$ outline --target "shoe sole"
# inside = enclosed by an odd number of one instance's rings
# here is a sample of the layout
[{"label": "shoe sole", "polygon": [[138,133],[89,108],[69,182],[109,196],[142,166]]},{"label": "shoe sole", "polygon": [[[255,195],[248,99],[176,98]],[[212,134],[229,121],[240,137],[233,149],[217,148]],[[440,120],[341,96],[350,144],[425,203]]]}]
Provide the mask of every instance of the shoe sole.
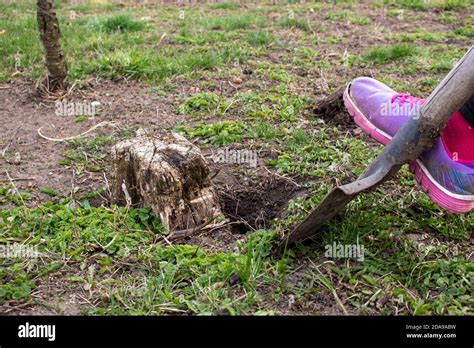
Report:
[{"label": "shoe sole", "polygon": [[[416,180],[423,190],[430,198],[434,202],[446,210],[453,213],[467,213],[474,209],[474,196],[469,196],[452,193],[435,180],[421,161],[418,159],[409,165],[411,171],[415,176]],[[344,93],[343,97],[345,105],[349,113],[359,127],[373,138],[384,145],[386,145],[391,141],[392,137],[388,134],[371,123],[367,117],[362,112],[351,98],[349,90],[349,84]]]}]

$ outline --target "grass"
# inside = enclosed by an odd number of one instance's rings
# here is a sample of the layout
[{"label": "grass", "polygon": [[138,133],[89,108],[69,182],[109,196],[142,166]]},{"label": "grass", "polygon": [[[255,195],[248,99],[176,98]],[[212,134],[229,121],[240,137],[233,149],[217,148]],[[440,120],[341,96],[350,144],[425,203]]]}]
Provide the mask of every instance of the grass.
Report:
[{"label": "grass", "polygon": [[363,16],[350,16],[349,19],[350,23],[358,25],[361,25],[366,26],[371,24],[372,22],[373,21],[369,18],[371,17]]},{"label": "grass", "polygon": [[22,16],[15,21],[10,21],[2,20],[2,30],[6,30],[1,37],[2,43],[0,46],[0,53],[4,58],[1,62],[0,78],[3,80],[10,76],[15,75],[21,76],[23,74],[37,76],[37,72],[41,60],[40,56],[41,52],[40,44],[38,40],[32,40],[32,35],[36,29],[36,22],[34,18],[30,16]]},{"label": "grass", "polygon": [[324,16],[324,19],[329,20],[337,21],[341,21],[349,17],[349,12],[347,11],[339,11],[337,12],[333,12],[329,13]]},{"label": "grass", "polygon": [[81,138],[69,141],[70,149],[63,154],[65,158],[60,161],[60,164],[67,167],[73,167],[79,175],[85,170],[95,172],[103,170],[105,167],[107,155],[106,147],[112,145],[116,140],[112,135],[101,135],[94,138],[84,140]]},{"label": "grass", "polygon": [[[55,201],[36,205],[34,195],[27,189],[17,192],[11,185],[0,187],[0,246],[18,244],[39,248],[41,259],[0,258],[0,304],[33,301],[38,307],[64,301],[61,294],[79,293],[95,304],[81,307],[81,313],[98,315],[149,314],[317,314],[322,302],[328,304],[323,313],[427,315],[473,314],[471,301],[474,270],[469,242],[474,224],[474,215],[451,215],[438,208],[417,187],[407,168],[403,168],[397,178],[375,191],[358,198],[326,226],[323,239],[289,248],[281,259],[269,254],[275,236],[304,218],[335,185],[355,179],[383,148],[347,127],[314,117],[313,103],[359,75],[373,76],[399,91],[426,97],[471,44],[472,30],[463,13],[472,10],[472,3],[454,0],[425,1],[381,0],[368,7],[353,1],[333,1],[322,4],[289,2],[283,5],[261,5],[248,8],[228,1],[184,10],[172,7],[125,8],[112,4],[61,4],[58,11],[71,78],[83,83],[94,77],[138,80],[159,91],[185,121],[174,128],[197,143],[216,148],[233,144],[261,151],[266,167],[289,180],[295,180],[310,194],[290,201],[283,214],[264,230],[248,232],[241,241],[222,249],[191,245],[166,245],[163,237],[168,233],[149,209],[117,207],[112,205],[96,206],[94,201],[104,190],[65,197],[51,187],[41,187],[41,192]],[[0,4],[0,55],[0,80],[21,79],[28,81],[44,75],[42,52],[37,36],[33,2]],[[107,148],[128,134],[119,134],[69,141],[61,163],[83,181],[89,174],[107,170]],[[326,243],[362,244],[366,251],[364,261],[324,258]],[[385,16],[394,17],[404,30],[395,30]],[[432,11],[436,11],[436,31],[430,30]],[[294,18],[280,16],[293,10]],[[241,84],[232,83],[234,76],[242,79]],[[58,292],[42,293],[47,286]],[[71,19],[70,10],[79,14]]]},{"label": "grass", "polygon": [[460,10],[464,9],[469,6],[469,1],[457,0],[433,0],[429,1],[421,0],[383,0],[383,5],[390,5],[395,6],[398,8],[410,10],[423,11],[434,8],[448,11],[453,10]]},{"label": "grass", "polygon": [[[51,261],[51,255],[63,255],[83,265],[78,269],[79,273],[69,276],[70,284],[87,290],[92,287],[101,293],[109,293],[108,300],[101,305],[91,310],[90,314],[153,314],[174,313],[186,311],[210,315],[217,310],[225,310],[234,313],[247,310],[255,301],[255,291],[265,266],[263,259],[268,256],[272,233],[257,233],[243,246],[246,254],[214,253],[191,246],[162,247],[152,243],[165,232],[159,222],[148,209],[92,208],[86,201],[74,208],[67,201],[60,204],[48,203],[37,208],[25,210],[20,208],[1,212],[0,229],[19,239],[29,236],[28,246],[38,246],[40,254],[45,256],[38,261],[15,259],[8,261],[2,259],[0,294],[0,303],[9,300],[31,299],[31,290],[36,289],[39,278],[62,271],[67,267],[64,257]],[[130,271],[129,262],[133,259],[140,260],[140,275]],[[245,301],[235,301],[242,288],[250,295]],[[227,289],[226,285],[237,280],[238,284],[234,285],[234,289]],[[28,268],[29,263],[34,264],[33,269]],[[190,284],[186,279],[195,279]]]},{"label": "grass", "polygon": [[390,35],[386,38],[399,42],[413,42],[421,40],[427,42],[441,42],[447,38],[453,37],[453,32],[434,32],[421,30],[416,32],[410,33],[399,33]]},{"label": "grass", "polygon": [[219,96],[214,93],[210,92],[206,92],[202,93],[199,93],[188,99],[183,103],[179,107],[177,112],[180,114],[199,113],[211,113],[219,108],[221,102]]},{"label": "grass", "polygon": [[308,22],[308,21],[302,19],[294,18],[287,18],[280,20],[278,23],[279,26],[285,28],[294,28],[299,29],[303,31],[308,31],[310,30],[310,26]]},{"label": "grass", "polygon": [[245,38],[245,41],[251,45],[254,46],[268,45],[274,41],[274,38],[270,31],[266,31],[261,30],[259,31],[253,31],[248,33]]},{"label": "grass", "polygon": [[417,55],[419,51],[416,46],[405,44],[396,44],[391,46],[378,46],[371,49],[365,57],[369,61],[379,64],[386,64],[395,61],[401,60],[405,58],[410,57]]},{"label": "grass", "polygon": [[426,10],[428,7],[428,3],[422,0],[396,0],[396,2],[395,2],[397,6],[405,9],[416,10]]},{"label": "grass", "polygon": [[[339,140],[335,144],[330,140],[340,136],[338,129],[325,128],[321,131],[316,131],[309,133],[302,129],[293,127],[288,131],[286,136],[281,141],[281,151],[277,159],[269,161],[269,165],[271,165],[278,169],[281,173],[296,175],[315,177],[325,177],[329,171],[334,175],[349,176],[353,174],[359,174],[361,169],[367,164],[371,157],[365,157],[361,156],[363,151],[364,143],[348,138]],[[352,165],[347,168],[348,172],[336,171],[333,167],[336,162],[343,168],[345,162],[357,163],[361,164],[358,169]]]},{"label": "grass", "polygon": [[76,4],[71,7],[72,10],[84,13],[95,13],[98,11],[111,11],[116,9],[120,6],[119,5],[114,3],[109,2],[93,1],[89,1],[91,2],[80,3]]},{"label": "grass", "polygon": [[235,10],[239,8],[240,7],[236,4],[231,2],[218,2],[220,3],[210,4],[209,7],[210,8],[214,10]]},{"label": "grass", "polygon": [[242,122],[236,121],[227,121],[223,121],[210,124],[200,124],[194,129],[183,128],[181,127],[177,129],[186,135],[194,137],[200,137],[206,140],[205,141],[215,145],[221,145],[233,143],[242,141],[246,126]]},{"label": "grass", "polygon": [[458,28],[455,30],[455,34],[456,34],[466,37],[470,38],[474,37],[474,30],[471,25],[470,27],[464,27]]},{"label": "grass", "polygon": [[[94,73],[113,79],[119,76],[151,80],[163,80],[177,74],[193,75],[196,71],[212,69],[235,59],[240,59],[247,54],[243,49],[234,47],[230,41],[216,50],[201,49],[183,50],[173,47],[157,51],[147,46],[147,41],[156,42],[162,36],[148,30],[145,22],[125,13],[103,16],[92,19],[78,19],[67,24],[61,16],[64,50],[69,62],[70,72],[73,79],[81,80]],[[4,19],[0,24],[5,31],[1,38],[2,42],[0,52],[6,59],[1,61],[0,78],[4,80],[11,76],[30,76],[36,79],[43,74],[41,47],[36,32],[36,18],[19,13],[20,18],[14,22]],[[226,30],[232,30],[236,28],[244,28],[248,25],[261,24],[262,19],[254,16],[247,15],[228,18],[214,18],[223,24]],[[271,39],[263,34],[252,38],[254,42]],[[228,40],[224,37],[218,40]]]},{"label": "grass", "polygon": [[234,15],[223,17],[212,17],[206,20],[205,21],[205,27],[211,30],[216,30],[233,31],[241,29],[246,29],[255,26],[264,26],[266,23],[266,18],[249,14],[245,14],[243,15]]},{"label": "grass", "polygon": [[84,62],[82,66],[78,68],[76,74],[80,77],[93,73],[97,73],[110,79],[114,79],[120,76],[127,78],[138,78],[152,80],[161,80],[179,74],[191,74],[197,71],[212,69],[233,58],[229,52],[224,50],[219,52],[192,52],[186,51],[174,52],[174,57],[158,55],[155,51],[148,49],[142,49],[140,50],[117,50],[109,52],[99,53],[97,60],[90,62]]},{"label": "grass", "polygon": [[144,29],[145,23],[142,21],[134,19],[131,16],[123,14],[114,15],[96,20],[90,25],[95,29],[107,32],[129,32],[138,31]]}]

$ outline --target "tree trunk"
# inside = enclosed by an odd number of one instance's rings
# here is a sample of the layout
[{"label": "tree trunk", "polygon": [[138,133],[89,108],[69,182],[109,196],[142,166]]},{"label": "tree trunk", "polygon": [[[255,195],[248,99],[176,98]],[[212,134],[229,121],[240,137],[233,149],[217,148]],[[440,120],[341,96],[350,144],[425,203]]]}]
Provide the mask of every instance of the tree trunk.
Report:
[{"label": "tree trunk", "polygon": [[67,88],[67,66],[63,52],[60,43],[60,29],[56,14],[54,9],[53,0],[37,0],[37,18],[41,41],[45,50],[45,55],[46,65],[48,72],[47,86],[49,92],[55,92],[62,89],[63,90]]},{"label": "tree trunk", "polygon": [[212,185],[209,168],[199,149],[182,136],[173,133],[149,134],[142,128],[135,138],[118,143],[112,150],[112,171],[111,190],[112,200],[119,204],[133,206],[150,207],[166,228],[171,231],[191,229],[210,222],[215,218],[222,215],[217,195]]}]

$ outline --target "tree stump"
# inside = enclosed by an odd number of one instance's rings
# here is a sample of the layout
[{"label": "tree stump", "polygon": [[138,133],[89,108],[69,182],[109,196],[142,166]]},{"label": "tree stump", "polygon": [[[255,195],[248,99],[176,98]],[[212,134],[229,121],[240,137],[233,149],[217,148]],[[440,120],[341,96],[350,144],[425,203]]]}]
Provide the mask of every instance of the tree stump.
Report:
[{"label": "tree stump", "polygon": [[150,207],[156,216],[160,218],[163,225],[170,231],[191,229],[209,222],[221,214],[218,198],[212,185],[209,168],[200,150],[185,138],[177,134],[171,133],[154,134],[145,130],[140,129],[135,138],[118,143],[112,148],[112,172],[111,191],[112,199],[116,204],[146,207]]}]

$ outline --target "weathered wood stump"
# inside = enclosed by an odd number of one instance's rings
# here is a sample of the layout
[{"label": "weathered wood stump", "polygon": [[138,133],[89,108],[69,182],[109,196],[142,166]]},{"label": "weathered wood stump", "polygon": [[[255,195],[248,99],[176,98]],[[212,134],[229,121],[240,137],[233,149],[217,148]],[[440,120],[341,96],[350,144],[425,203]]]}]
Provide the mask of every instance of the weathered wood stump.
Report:
[{"label": "weathered wood stump", "polygon": [[111,191],[112,199],[116,204],[146,207],[150,207],[156,216],[160,218],[164,226],[171,231],[194,228],[212,220],[222,214],[217,196],[210,180],[210,171],[200,150],[185,138],[177,134],[171,133],[164,133],[154,134],[145,130],[140,129],[135,138],[118,143],[112,148],[112,170]]}]

